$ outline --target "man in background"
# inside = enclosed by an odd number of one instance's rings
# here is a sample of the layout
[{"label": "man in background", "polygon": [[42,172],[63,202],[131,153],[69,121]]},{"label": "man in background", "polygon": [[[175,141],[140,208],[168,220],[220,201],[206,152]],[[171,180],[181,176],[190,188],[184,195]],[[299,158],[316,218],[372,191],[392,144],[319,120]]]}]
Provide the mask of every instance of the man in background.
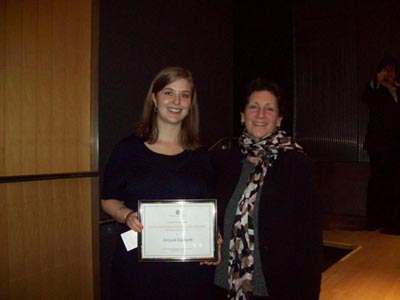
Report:
[{"label": "man in background", "polygon": [[400,235],[400,139],[400,86],[396,81],[396,75],[398,68],[397,61],[392,57],[386,56],[380,62],[377,69],[375,78],[368,84],[363,96],[363,101],[368,105],[369,111],[369,118],[367,132],[365,139],[364,147],[367,151],[369,156],[371,175],[368,185],[367,206],[367,230],[374,230],[384,227],[381,231],[383,233]]}]

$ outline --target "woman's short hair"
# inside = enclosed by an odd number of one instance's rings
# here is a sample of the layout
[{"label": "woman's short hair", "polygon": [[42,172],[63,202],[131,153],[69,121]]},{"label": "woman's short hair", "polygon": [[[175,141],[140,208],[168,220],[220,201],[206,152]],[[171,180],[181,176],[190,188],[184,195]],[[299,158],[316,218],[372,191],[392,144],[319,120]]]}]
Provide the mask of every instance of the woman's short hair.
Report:
[{"label": "woman's short hair", "polygon": [[275,82],[269,81],[264,78],[259,77],[249,82],[246,88],[244,101],[242,103],[241,111],[244,111],[250,97],[254,92],[267,91],[271,93],[276,97],[279,111],[279,116],[283,117],[286,112],[286,100],[284,96],[284,92],[282,88]]},{"label": "woman's short hair", "polygon": [[191,150],[197,149],[200,145],[199,136],[199,112],[197,96],[193,77],[190,71],[180,67],[167,67],[160,71],[153,80],[145,99],[143,109],[141,120],[138,124],[137,133],[143,140],[151,144],[155,143],[157,141],[159,132],[157,125],[157,113],[151,95],[156,94],[166,86],[180,79],[186,79],[189,83],[191,87],[192,99],[188,114],[182,122],[182,126],[179,138],[179,142],[184,149]]}]

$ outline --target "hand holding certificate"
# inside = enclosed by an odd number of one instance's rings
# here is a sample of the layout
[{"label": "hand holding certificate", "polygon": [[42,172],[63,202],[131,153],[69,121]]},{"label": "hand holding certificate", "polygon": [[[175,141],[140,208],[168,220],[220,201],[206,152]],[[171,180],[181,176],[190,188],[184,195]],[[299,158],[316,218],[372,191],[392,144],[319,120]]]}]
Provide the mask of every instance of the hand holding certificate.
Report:
[{"label": "hand holding certificate", "polygon": [[216,239],[217,235],[216,220],[216,200],[187,200],[176,199],[172,200],[143,200],[139,201],[139,220],[143,224],[144,228],[139,237],[139,260],[144,261],[212,261],[216,260]]}]

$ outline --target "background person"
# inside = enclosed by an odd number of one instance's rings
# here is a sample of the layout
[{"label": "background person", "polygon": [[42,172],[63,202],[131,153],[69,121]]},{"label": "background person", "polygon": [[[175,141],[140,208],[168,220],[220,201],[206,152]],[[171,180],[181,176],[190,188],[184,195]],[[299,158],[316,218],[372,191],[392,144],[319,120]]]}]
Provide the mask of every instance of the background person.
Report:
[{"label": "background person", "polygon": [[[101,203],[104,210],[122,225],[121,233],[130,229],[139,232],[144,229],[138,219],[137,204],[138,199],[197,199],[214,198],[212,177],[212,171],[207,150],[199,146],[199,111],[195,87],[191,73],[181,67],[170,67],[160,71],[152,82],[144,103],[142,118],[137,135],[128,136],[116,146],[108,162],[105,172]],[[206,265],[202,266],[197,262],[139,262],[137,249],[127,252],[119,235],[112,263],[112,292],[115,300],[137,299],[211,299],[211,294],[214,267]]]},{"label": "background person", "polygon": [[319,205],[314,195],[313,188],[312,162],[297,144],[283,131],[279,130],[283,113],[283,101],[280,88],[274,83],[261,79],[256,79],[248,85],[244,110],[241,114],[241,121],[245,127],[243,134],[239,137],[239,145],[215,158],[215,165],[220,176],[217,181],[218,197],[221,206],[226,205],[223,228],[222,263],[217,267],[215,277],[218,299],[232,299],[317,300],[319,296],[321,272],[322,240]]},{"label": "background person", "polygon": [[384,227],[384,233],[400,234],[400,194],[399,190],[400,178],[400,108],[399,99],[400,101],[399,85],[395,82],[398,65],[396,60],[392,57],[387,56],[382,59],[378,65],[375,78],[367,85],[362,100],[368,105],[369,111],[369,116],[367,132],[365,139],[364,147],[367,151],[369,156],[371,174],[368,185],[367,206],[367,229],[372,230]]}]

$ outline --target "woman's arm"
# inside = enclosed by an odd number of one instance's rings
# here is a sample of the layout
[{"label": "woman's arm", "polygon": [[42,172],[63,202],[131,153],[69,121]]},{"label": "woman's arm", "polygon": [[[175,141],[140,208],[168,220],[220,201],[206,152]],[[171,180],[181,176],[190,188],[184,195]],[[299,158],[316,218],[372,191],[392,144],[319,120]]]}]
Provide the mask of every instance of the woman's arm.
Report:
[{"label": "woman's arm", "polygon": [[140,222],[137,217],[138,217],[137,212],[135,212],[131,209],[125,206],[123,202],[115,199],[108,199],[106,200],[102,199],[101,202],[102,209],[120,223],[126,224],[128,227],[137,232],[141,232],[143,228],[142,224]]}]

